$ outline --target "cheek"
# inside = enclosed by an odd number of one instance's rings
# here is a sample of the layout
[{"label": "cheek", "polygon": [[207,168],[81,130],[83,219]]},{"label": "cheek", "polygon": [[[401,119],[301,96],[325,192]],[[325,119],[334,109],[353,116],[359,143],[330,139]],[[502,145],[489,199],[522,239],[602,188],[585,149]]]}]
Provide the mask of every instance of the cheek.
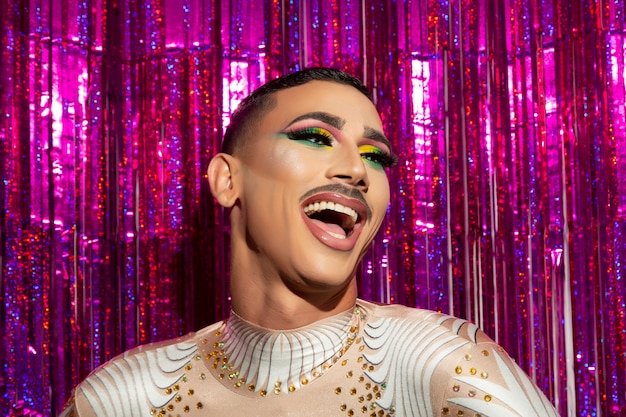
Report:
[{"label": "cheek", "polygon": [[370,186],[370,191],[373,196],[373,202],[376,206],[377,212],[382,212],[383,216],[386,211],[389,203],[390,197],[390,188],[388,178],[385,173],[376,172],[376,174],[371,176],[372,180]]}]

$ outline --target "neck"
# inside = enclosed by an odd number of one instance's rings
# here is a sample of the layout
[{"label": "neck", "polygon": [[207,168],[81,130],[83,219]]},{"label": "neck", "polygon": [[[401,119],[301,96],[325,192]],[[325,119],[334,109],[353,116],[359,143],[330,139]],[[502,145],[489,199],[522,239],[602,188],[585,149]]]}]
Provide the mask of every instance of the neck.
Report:
[{"label": "neck", "polygon": [[266,278],[253,274],[249,274],[243,277],[233,273],[231,277],[232,308],[235,313],[247,321],[268,329],[281,330],[296,329],[349,310],[355,306],[357,297],[357,285],[354,277],[342,288],[325,291],[305,292],[300,291],[296,292],[280,282],[268,285]]}]

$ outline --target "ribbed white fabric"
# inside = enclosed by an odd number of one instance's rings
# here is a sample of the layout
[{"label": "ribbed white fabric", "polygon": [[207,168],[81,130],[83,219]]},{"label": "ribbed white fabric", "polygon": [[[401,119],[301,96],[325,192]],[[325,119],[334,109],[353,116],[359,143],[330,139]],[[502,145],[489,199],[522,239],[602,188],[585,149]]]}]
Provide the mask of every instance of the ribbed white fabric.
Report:
[{"label": "ribbed white fabric", "polygon": [[100,417],[147,417],[161,415],[200,417],[205,415],[308,417],[320,416],[383,415],[389,417],[431,417],[441,415],[480,415],[484,417],[557,417],[555,410],[539,390],[503,350],[475,326],[463,320],[428,311],[396,306],[379,306],[359,300],[356,309],[297,330],[277,331],[260,328],[234,315],[225,322],[218,323],[177,340],[136,348],[101,367],[76,388],[76,401],[71,403],[63,416]]},{"label": "ribbed white fabric", "polygon": [[333,317],[312,324],[302,328],[286,331],[278,331],[261,328],[250,323],[233,313],[226,323],[223,334],[224,355],[228,357],[233,369],[239,370],[239,377],[244,377],[247,384],[253,384],[256,392],[272,388],[278,380],[299,390],[303,377],[309,381],[315,379],[314,372],[323,373],[323,365],[331,363],[333,358],[340,356],[341,352],[350,336],[356,329],[358,315],[351,310]]}]

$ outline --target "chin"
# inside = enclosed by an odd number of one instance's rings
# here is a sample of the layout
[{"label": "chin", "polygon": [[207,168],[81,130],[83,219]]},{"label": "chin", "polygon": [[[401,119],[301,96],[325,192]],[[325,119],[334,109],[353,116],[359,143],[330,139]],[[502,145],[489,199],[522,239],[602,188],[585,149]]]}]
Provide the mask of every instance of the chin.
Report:
[{"label": "chin", "polygon": [[318,296],[326,295],[330,298],[334,297],[338,294],[345,293],[355,281],[354,273],[347,274],[340,277],[335,270],[333,274],[308,274],[305,276],[300,276],[295,282],[291,281],[292,291],[301,295],[308,294],[314,294]]}]

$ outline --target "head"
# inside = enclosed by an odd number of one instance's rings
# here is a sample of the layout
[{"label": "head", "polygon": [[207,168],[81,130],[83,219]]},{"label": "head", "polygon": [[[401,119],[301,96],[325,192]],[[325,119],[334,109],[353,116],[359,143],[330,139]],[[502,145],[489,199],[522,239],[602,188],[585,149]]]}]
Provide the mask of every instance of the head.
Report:
[{"label": "head", "polygon": [[384,134],[380,117],[365,88],[358,80],[342,72],[326,69],[310,69],[274,80],[252,93],[235,113],[225,137],[224,150],[211,161],[208,174],[212,192],[220,204],[231,210],[231,242],[233,305],[238,294],[256,290],[256,297],[286,297],[285,292],[302,296],[341,297],[349,288],[356,297],[354,276],[357,265],[369,246],[383,220],[389,200],[389,186],[386,169],[395,162],[391,146]]},{"label": "head", "polygon": [[241,102],[231,116],[230,123],[226,130],[222,144],[222,152],[233,155],[245,141],[256,123],[262,118],[264,114],[276,105],[275,92],[302,85],[312,81],[326,81],[351,86],[371,100],[369,92],[364,84],[356,78],[344,72],[329,68],[310,68],[283,76],[268,82],[257,89]]}]

